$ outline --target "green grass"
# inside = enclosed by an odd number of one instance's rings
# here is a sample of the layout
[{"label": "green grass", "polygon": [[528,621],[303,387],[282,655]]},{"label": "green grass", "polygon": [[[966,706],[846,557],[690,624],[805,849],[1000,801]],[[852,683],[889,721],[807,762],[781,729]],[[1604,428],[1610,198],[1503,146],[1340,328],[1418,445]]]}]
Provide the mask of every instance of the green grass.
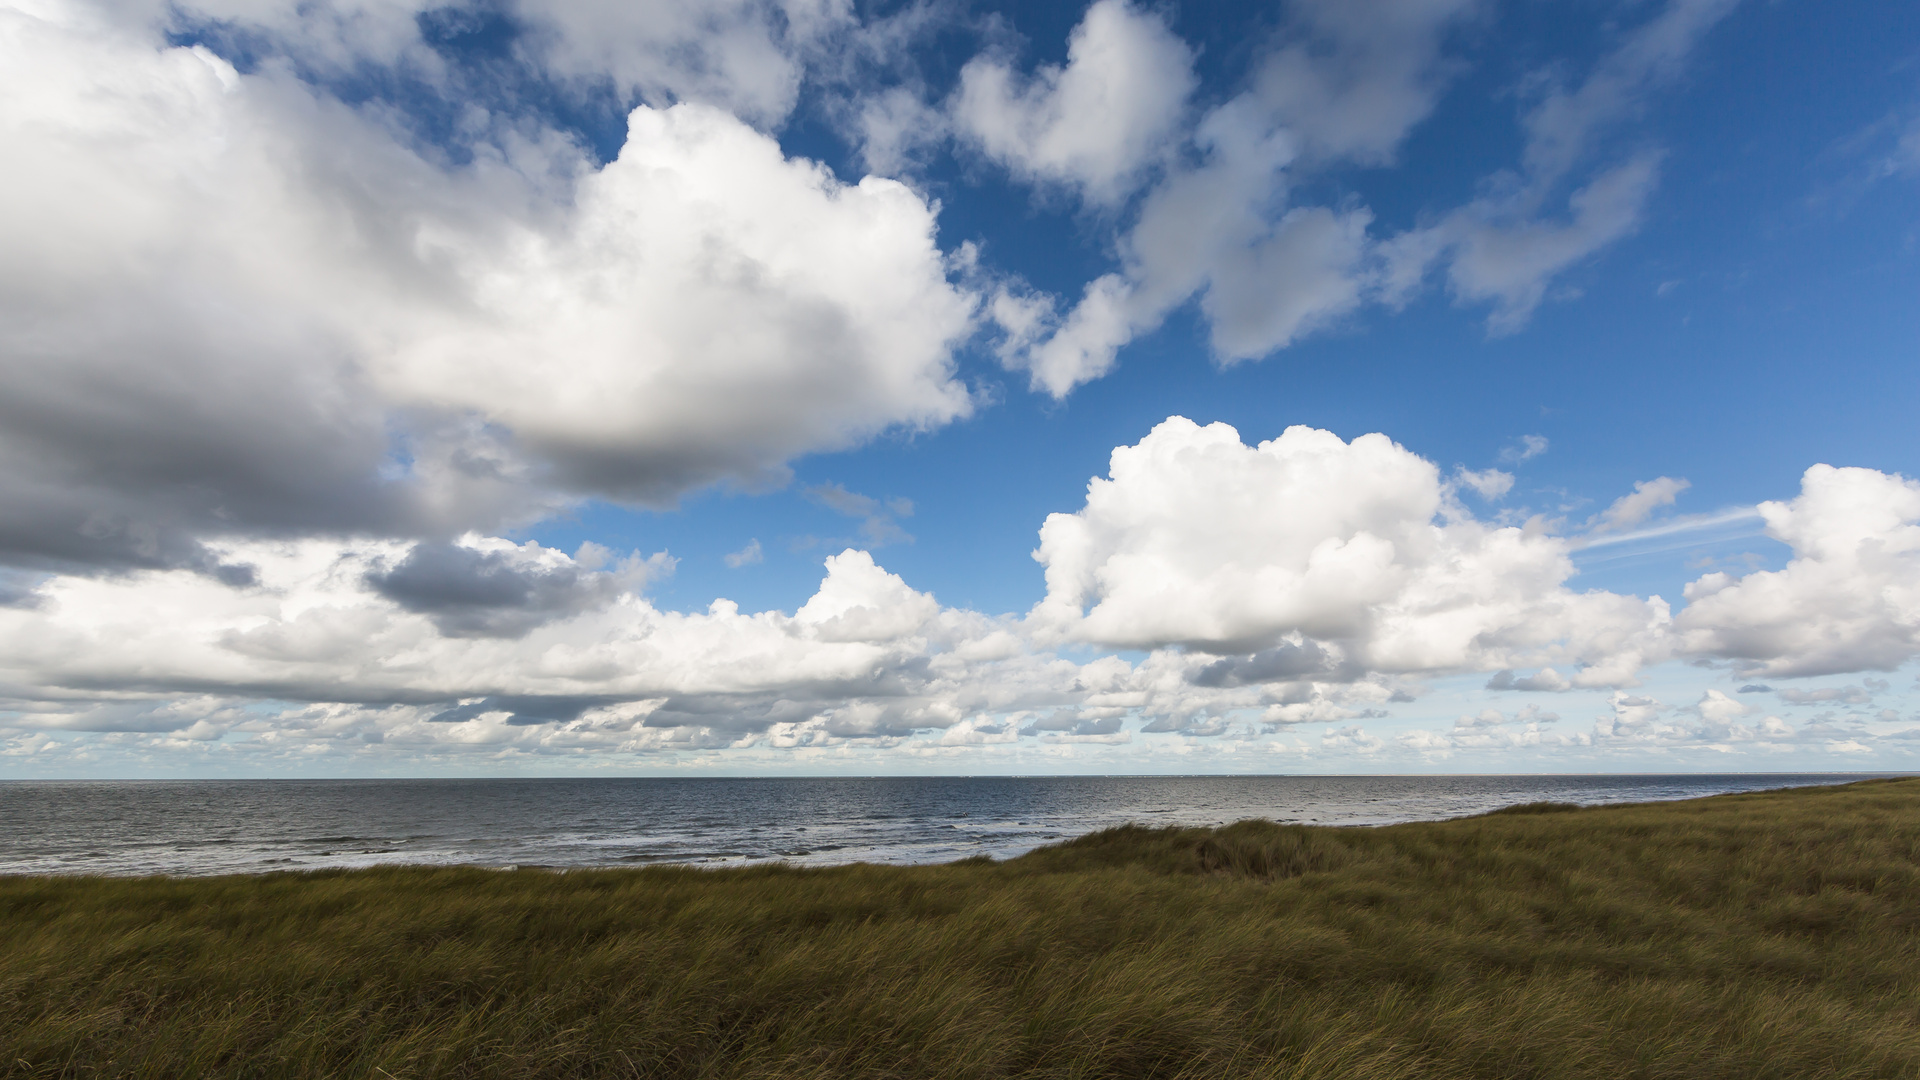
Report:
[{"label": "green grass", "polygon": [[0,1074],[11,1076],[460,1077],[1875,1077],[1920,1076],[1920,779],[1608,808],[1532,807],[1463,820],[1369,829],[1304,828],[1249,821],[1216,830],[1113,829],[1013,860],[916,867],[652,869],[557,873],[409,868],[205,879],[0,878]]}]

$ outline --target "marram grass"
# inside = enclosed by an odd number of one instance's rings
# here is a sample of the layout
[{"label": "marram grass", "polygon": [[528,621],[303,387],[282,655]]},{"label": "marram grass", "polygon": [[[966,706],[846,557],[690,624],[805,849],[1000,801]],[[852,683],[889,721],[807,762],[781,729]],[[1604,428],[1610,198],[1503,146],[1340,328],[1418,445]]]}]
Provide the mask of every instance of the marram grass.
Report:
[{"label": "marram grass", "polygon": [[25,1077],[1352,1077],[1920,1077],[1920,779],[1610,808],[1555,808],[1375,829],[1290,827],[1252,821],[1214,830],[1113,829],[1012,860],[917,867],[654,869],[558,873],[408,868],[200,879],[0,878],[0,1074]]}]

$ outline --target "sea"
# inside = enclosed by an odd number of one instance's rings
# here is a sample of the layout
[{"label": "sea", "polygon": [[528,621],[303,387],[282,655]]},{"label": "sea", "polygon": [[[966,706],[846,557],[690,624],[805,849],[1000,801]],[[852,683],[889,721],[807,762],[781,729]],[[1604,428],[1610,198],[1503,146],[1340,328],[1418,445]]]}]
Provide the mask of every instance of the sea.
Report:
[{"label": "sea", "polygon": [[981,855],[1003,858],[1121,823],[1211,826],[1249,818],[1324,825],[1365,826],[1456,817],[1539,800],[1597,805],[1848,782],[1869,774],[1374,776],[1219,776],[245,780],[0,782],[0,874],[203,875],[410,864],[559,869],[674,863],[719,866],[778,861],[809,865],[861,862],[904,864],[940,862]]}]

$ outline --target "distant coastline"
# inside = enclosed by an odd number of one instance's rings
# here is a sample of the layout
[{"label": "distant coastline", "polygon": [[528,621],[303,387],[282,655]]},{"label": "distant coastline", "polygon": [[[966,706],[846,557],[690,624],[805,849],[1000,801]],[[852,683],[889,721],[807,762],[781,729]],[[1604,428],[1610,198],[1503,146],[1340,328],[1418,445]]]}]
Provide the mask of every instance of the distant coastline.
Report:
[{"label": "distant coastline", "polygon": [[340,780],[33,781],[0,784],[0,873],[199,874],[340,868],[385,864],[595,867],[683,863],[718,865],[782,861],[801,865],[938,863],[982,854],[1002,859],[1095,830],[1131,823],[1215,826],[1253,817],[1297,824],[1376,824],[1452,818],[1531,801],[1609,804],[1855,780],[1861,773],[1517,775],[1513,776],[1262,776],[663,778]]}]

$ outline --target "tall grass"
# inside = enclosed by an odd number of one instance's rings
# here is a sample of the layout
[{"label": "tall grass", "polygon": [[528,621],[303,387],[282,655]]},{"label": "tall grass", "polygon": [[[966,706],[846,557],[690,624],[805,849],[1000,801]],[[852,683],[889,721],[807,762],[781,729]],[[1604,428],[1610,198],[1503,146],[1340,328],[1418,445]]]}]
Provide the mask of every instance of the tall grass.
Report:
[{"label": "tall grass", "polygon": [[408,868],[204,879],[0,878],[0,1073],[11,1076],[458,1077],[1883,1077],[1920,1075],[1920,779],[1599,809],[1541,806],[1469,819],[1374,829],[1305,828],[1250,821],[1215,830],[1115,828],[1012,860],[919,867],[652,869],[560,873]]}]

